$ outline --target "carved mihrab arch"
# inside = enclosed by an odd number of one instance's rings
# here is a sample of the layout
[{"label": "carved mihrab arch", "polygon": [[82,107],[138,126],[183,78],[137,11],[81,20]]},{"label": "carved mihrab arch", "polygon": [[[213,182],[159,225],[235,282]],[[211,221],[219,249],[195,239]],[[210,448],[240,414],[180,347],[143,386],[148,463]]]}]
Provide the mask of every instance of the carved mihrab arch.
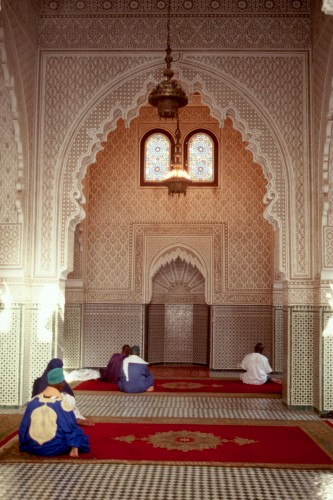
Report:
[{"label": "carved mihrab arch", "polygon": [[[248,89],[224,74],[210,70],[197,64],[194,69],[191,64],[181,61],[179,75],[184,87],[190,95],[198,90],[201,94],[202,103],[209,106],[212,116],[220,121],[221,126],[228,115],[232,118],[235,128],[241,133],[243,140],[247,142],[247,148],[252,152],[254,161],[262,166],[263,172],[267,180],[267,191],[263,201],[267,204],[263,215],[279,232],[279,244],[281,248],[287,245],[286,207],[289,203],[290,184],[292,180],[288,150],[281,134],[277,129],[272,117],[254,97],[248,98]],[[95,97],[73,124],[64,143],[58,160],[59,172],[58,182],[60,197],[58,235],[62,242],[61,267],[62,272],[68,268],[68,250],[72,251],[69,233],[74,231],[76,225],[85,218],[85,214],[81,204],[85,201],[82,189],[82,182],[88,166],[95,162],[98,151],[102,150],[102,142],[106,140],[109,133],[116,128],[118,119],[122,118],[127,126],[134,117],[138,116],[140,107],[146,103],[148,94],[157,81],[152,76],[152,65],[135,71],[114,87],[111,82],[109,87]],[[274,146],[277,153],[275,164],[265,152],[260,140],[264,132],[270,139],[270,147]],[[137,87],[137,93],[130,104],[125,108],[116,98],[121,94],[133,93],[133,87]],[[248,115],[255,118],[256,123],[260,123],[261,129],[253,128],[240,114],[238,107],[248,108]],[[289,267],[288,252],[280,252],[281,257],[278,266],[281,272],[287,276]],[[219,102],[219,97],[229,92],[238,103],[228,101],[222,106]],[[214,81],[214,85],[218,90],[215,96],[204,82],[207,77]],[[283,178],[279,185],[284,187],[285,192],[280,192],[275,181],[279,176]],[[275,209],[275,204],[279,204],[279,209]],[[92,123],[97,125],[92,128]]]}]

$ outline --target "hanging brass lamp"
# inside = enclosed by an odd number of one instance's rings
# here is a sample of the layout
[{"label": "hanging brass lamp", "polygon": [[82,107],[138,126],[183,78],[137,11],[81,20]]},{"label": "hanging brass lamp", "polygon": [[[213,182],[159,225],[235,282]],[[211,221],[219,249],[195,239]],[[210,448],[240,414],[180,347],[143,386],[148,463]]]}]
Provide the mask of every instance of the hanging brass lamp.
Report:
[{"label": "hanging brass lamp", "polygon": [[174,73],[171,66],[173,59],[171,55],[170,36],[170,20],[171,0],[168,1],[167,39],[166,58],[165,56],[166,67],[163,72],[164,78],[151,92],[148,97],[148,103],[157,108],[159,117],[167,119],[171,118],[172,119],[178,117],[178,110],[188,104],[188,97],[177,80],[173,79]]}]

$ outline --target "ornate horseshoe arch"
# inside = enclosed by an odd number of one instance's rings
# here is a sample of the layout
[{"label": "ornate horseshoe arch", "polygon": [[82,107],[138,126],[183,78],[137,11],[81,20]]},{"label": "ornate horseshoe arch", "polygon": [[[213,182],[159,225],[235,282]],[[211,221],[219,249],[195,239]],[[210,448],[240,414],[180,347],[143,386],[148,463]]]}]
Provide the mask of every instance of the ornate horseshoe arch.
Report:
[{"label": "ornate horseshoe arch", "polygon": [[[248,96],[248,90],[238,82],[216,70],[212,70],[199,63],[188,62],[185,60],[178,63],[180,70],[180,78],[188,92],[201,91],[203,103],[209,106],[214,117],[220,120],[221,126],[228,115],[232,118],[236,129],[241,132],[243,139],[248,143],[247,148],[253,153],[254,161],[261,165],[268,182],[264,201],[267,205],[263,216],[279,231],[280,258],[278,265],[280,271],[287,276],[289,267],[288,252],[282,252],[282,248],[288,247],[288,238],[285,221],[287,208],[290,204],[289,193],[292,177],[289,171],[289,157],[287,148],[282,136],[276,127],[273,119],[256,98]],[[123,118],[126,124],[139,114],[139,108],[147,102],[147,95],[158,79],[154,71],[161,65],[150,63],[120,80],[112,83],[88,104],[73,124],[64,142],[58,161],[58,185],[59,199],[58,238],[62,242],[59,266],[64,275],[68,269],[69,255],[72,249],[74,227],[85,217],[81,204],[84,200],[81,183],[88,166],[95,161],[97,152],[102,149],[101,144],[110,132],[116,128],[117,119]],[[119,96],[124,96],[124,104],[119,101]],[[132,100],[128,99],[128,95],[133,95]],[[245,110],[242,116],[240,109]]]},{"label": "ornate horseshoe arch", "polygon": [[155,255],[147,269],[147,283],[144,301],[146,303],[150,303],[152,296],[152,282],[154,277],[161,267],[166,265],[179,258],[199,270],[205,279],[205,295],[207,303],[211,303],[211,289],[210,285],[212,278],[209,270],[209,266],[202,255],[194,248],[182,243],[177,243],[170,245],[168,245],[162,249]]}]

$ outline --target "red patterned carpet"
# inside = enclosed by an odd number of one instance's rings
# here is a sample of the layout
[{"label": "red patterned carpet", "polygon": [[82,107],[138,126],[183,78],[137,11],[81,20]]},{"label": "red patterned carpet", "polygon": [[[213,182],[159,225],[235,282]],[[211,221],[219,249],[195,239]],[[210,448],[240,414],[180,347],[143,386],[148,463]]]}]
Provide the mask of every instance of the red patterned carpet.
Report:
[{"label": "red patterned carpet", "polygon": [[[200,379],[191,378],[178,379],[173,378],[169,379],[156,379],[154,385],[156,393],[168,393],[172,392],[181,393],[213,393],[252,394],[281,395],[282,391],[282,385],[273,382],[268,384],[258,385],[253,385],[243,384],[240,380],[224,379],[210,379],[206,378]],[[102,382],[98,379],[83,382],[74,387],[74,391],[118,391],[117,385],[106,382]]]},{"label": "red patterned carpet", "polygon": [[[129,463],[157,463],[250,466],[264,466],[333,469],[333,450],[329,442],[333,431],[321,421],[316,421],[279,423],[267,422],[246,424],[220,423],[208,421],[204,423],[177,423],[171,422],[155,423],[148,421],[142,423],[132,422],[101,422],[92,427],[85,427],[84,430],[89,437],[92,452],[81,455],[81,460],[106,461]],[[34,457],[18,451],[17,437],[15,438],[0,456],[0,462],[72,460],[68,456],[49,459]],[[324,441],[328,443],[325,450],[322,445]]]}]

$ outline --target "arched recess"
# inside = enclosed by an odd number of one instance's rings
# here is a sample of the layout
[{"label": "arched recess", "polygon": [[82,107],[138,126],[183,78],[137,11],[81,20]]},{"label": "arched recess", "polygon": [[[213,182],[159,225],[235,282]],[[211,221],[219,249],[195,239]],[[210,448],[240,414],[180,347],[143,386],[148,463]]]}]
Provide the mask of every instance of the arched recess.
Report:
[{"label": "arched recess", "polygon": [[146,271],[147,275],[145,297],[145,303],[151,302],[152,294],[152,282],[154,277],[160,269],[160,268],[177,260],[180,259],[198,269],[205,281],[205,297],[207,304],[211,303],[211,297],[212,279],[208,264],[204,257],[197,250],[186,245],[177,243],[177,244],[168,245],[160,250],[153,258]]},{"label": "arched recess", "polygon": [[[259,100],[254,97],[245,86],[220,71],[210,69],[203,64],[182,60],[178,62],[179,78],[190,95],[196,91],[200,91],[203,103],[209,106],[213,116],[220,120],[221,127],[226,116],[231,116],[236,129],[240,131],[248,148],[253,154],[253,160],[261,165],[267,180],[267,190],[264,201],[266,205],[264,216],[278,232],[279,258],[276,266],[282,274],[289,276],[289,251],[281,251],[289,247],[289,240],[287,223],[288,217],[295,217],[290,196],[290,187],[293,181],[290,169],[290,160],[287,146],[280,131],[276,127],[275,121]],[[140,106],[146,103],[149,91],[157,81],[159,74],[152,76],[152,71],[160,66],[156,63],[155,67],[150,64],[137,70],[116,84],[110,84],[82,110],[67,135],[58,158],[58,179],[55,189],[60,193],[58,211],[58,239],[62,241],[58,264],[60,270],[65,274],[69,268],[70,254],[72,249],[70,232],[73,236],[74,227],[85,217],[81,204],[84,200],[81,183],[88,165],[94,162],[98,151],[102,148],[101,143],[106,140],[108,133],[116,128],[116,121],[121,117],[127,123],[138,114]],[[133,95],[135,86],[137,92],[133,97],[133,102],[125,108],[119,102],[119,95]],[[214,93],[205,83],[206,79],[214,83]],[[246,109],[247,120],[243,119],[240,109]],[[220,103],[222,95],[226,102]]]},{"label": "arched recess", "polygon": [[200,303],[205,303],[205,280],[198,268],[178,257],[176,259],[161,266],[152,279],[152,294],[151,303],[162,303],[166,304],[173,303],[195,304]]},{"label": "arched recess", "polygon": [[[147,309],[147,328],[146,335],[147,355],[150,362],[167,363],[184,363],[208,365],[209,361],[209,350],[210,340],[209,317],[210,309],[205,297],[209,288],[205,285],[211,280],[205,260],[196,250],[188,246],[176,244],[172,246],[169,245],[156,254],[149,267],[150,284],[149,289],[153,292],[155,279],[159,276],[161,287],[165,293],[155,295],[156,300],[150,300]],[[195,287],[199,293],[193,293]],[[151,299],[155,298],[151,295]]]}]

